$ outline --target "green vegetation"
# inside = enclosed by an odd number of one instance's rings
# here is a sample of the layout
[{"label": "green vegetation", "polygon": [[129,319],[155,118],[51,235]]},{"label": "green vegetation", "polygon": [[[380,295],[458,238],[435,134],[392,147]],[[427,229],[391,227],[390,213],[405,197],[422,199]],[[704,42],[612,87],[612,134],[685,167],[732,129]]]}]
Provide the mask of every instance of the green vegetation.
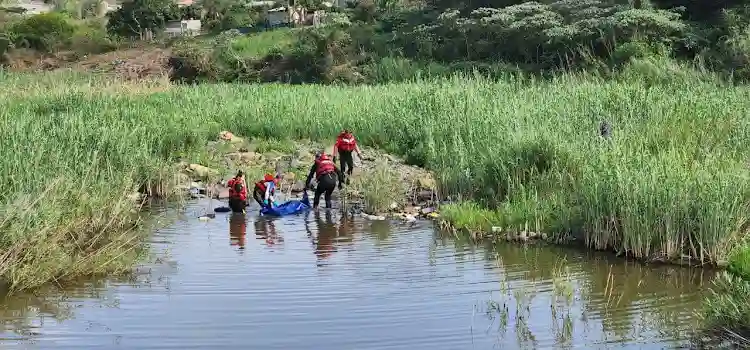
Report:
[{"label": "green vegetation", "polygon": [[750,282],[739,277],[727,273],[723,273],[714,281],[714,285],[711,291],[711,295],[705,300],[703,313],[702,314],[704,325],[708,330],[718,334],[719,338],[729,338],[746,346],[750,344]]},{"label": "green vegetation", "polygon": [[[46,52],[72,49],[80,54],[107,52],[134,38],[149,38],[152,32],[158,39],[168,20],[201,18],[207,31],[217,37],[178,40],[177,45],[164,41],[174,52],[169,64],[175,73],[172,80],[194,82],[374,83],[449,77],[456,73],[475,74],[502,79],[521,71],[551,78],[561,72],[594,72],[603,76],[616,75],[636,59],[673,59],[733,81],[743,81],[750,77],[746,67],[750,61],[749,6],[731,1],[712,6],[681,0],[627,1],[623,0],[553,1],[502,0],[475,2],[453,0],[413,1],[354,1],[349,9],[328,9],[321,26],[267,32],[267,7],[259,7],[242,0],[205,0],[181,9],[163,0],[137,0],[109,13],[105,29],[102,11],[86,9],[97,4],[81,1],[63,12],[26,17],[4,12],[0,36],[10,38],[13,45],[2,49],[29,48]],[[84,20],[88,25],[76,36],[70,31]],[[305,5],[310,12],[321,7],[316,1],[306,1]],[[240,35],[237,28],[263,33]],[[73,37],[85,44],[75,45]]]},{"label": "green vegetation", "polygon": [[166,0],[136,0],[132,1],[123,2],[121,7],[108,16],[107,29],[109,33],[125,37],[136,37],[144,35],[146,31],[156,32],[165,28],[168,21],[173,20],[180,19],[180,11],[174,1]]},{"label": "green vegetation", "polygon": [[[701,5],[685,4],[593,0],[583,1],[502,1],[483,3],[456,1],[437,1],[409,7],[395,7],[387,2],[377,4],[367,1],[358,2],[352,9],[327,16],[323,26],[304,29],[294,37],[294,44],[273,50],[264,57],[258,57],[257,52],[246,55],[239,53],[230,45],[221,45],[223,38],[203,45],[210,53],[211,59],[189,60],[183,64],[197,67],[195,77],[175,76],[177,80],[202,81],[236,81],[304,83],[380,83],[432,77],[446,77],[458,73],[478,73],[498,79],[522,71],[551,78],[561,71],[595,72],[604,76],[615,74],[636,59],[653,58],[672,58],[706,71],[714,71],[729,79],[744,80],[749,77],[746,68],[750,52],[748,44],[748,7],[726,3],[718,9],[695,10]],[[214,76],[200,73],[211,67],[228,67],[233,73]],[[191,50],[176,50],[175,57],[190,56]],[[672,8],[685,5],[685,9]]]},{"label": "green vegetation", "polygon": [[[571,238],[591,248],[611,250],[638,259],[726,264],[739,276],[750,276],[750,252],[747,248],[748,170],[747,124],[739,112],[748,108],[747,87],[731,85],[750,80],[750,6],[736,2],[561,0],[532,2],[519,0],[358,1],[345,11],[330,13],[319,27],[273,30],[244,36],[232,28],[265,26],[264,8],[250,10],[244,1],[208,0],[180,10],[159,0],[138,0],[111,14],[106,28],[100,12],[76,10],[28,17],[2,11],[0,25],[0,64],[8,63],[11,50],[25,48],[48,54],[71,49],[79,56],[113,50],[124,40],[163,30],[167,20],[204,15],[206,26],[215,36],[171,41],[171,80],[187,82],[261,82],[354,84],[349,87],[208,85],[114,95],[119,88],[95,79],[60,75],[3,76],[0,108],[4,130],[11,130],[3,142],[4,162],[0,177],[0,204],[6,209],[0,222],[8,233],[0,244],[9,252],[0,271],[15,286],[35,285],[71,272],[93,270],[101,261],[73,269],[96,247],[118,241],[104,231],[127,232],[131,207],[109,197],[123,198],[145,182],[169,189],[166,168],[181,154],[192,152],[220,130],[229,129],[243,135],[278,139],[329,138],[343,126],[353,128],[364,145],[382,148],[435,171],[444,194],[464,201],[444,208],[444,218],[456,228],[477,233],[500,227],[525,227],[546,233],[553,240]],[[715,319],[736,328],[747,321],[729,307],[743,303],[738,292],[725,292],[726,299],[710,304]],[[598,137],[598,126],[605,119],[615,128],[611,141]],[[377,208],[389,202],[369,199]],[[740,289],[738,282],[721,285]]]},{"label": "green vegetation", "polygon": [[[3,159],[0,174],[0,252],[0,276],[11,290],[34,287],[50,281],[60,282],[78,275],[129,271],[142,252],[142,231],[138,229],[138,203],[133,202],[132,194],[145,184],[144,191],[166,195],[171,183],[176,180],[163,155],[185,148],[192,140],[183,133],[171,135],[172,130],[164,129],[165,135],[157,136],[139,121],[145,121],[143,114],[126,118],[122,115],[101,116],[102,107],[95,104],[77,104],[97,94],[106,95],[117,91],[107,91],[111,84],[85,79],[66,79],[60,76],[17,76],[0,73],[3,88],[0,92],[0,124],[6,136],[0,141]],[[81,83],[71,87],[70,82]]]},{"label": "green vegetation", "polygon": [[[8,17],[6,22],[0,22],[0,56],[5,55],[6,59],[0,62],[0,64],[7,64],[11,59],[7,57],[13,50],[20,49],[32,50],[41,54],[52,54],[64,51],[75,53],[74,58],[89,54],[97,54],[115,50],[118,46],[118,39],[114,39],[108,36],[102,20],[95,18],[83,20],[74,20],[62,13],[53,12],[24,17],[18,16]],[[0,15],[0,21],[4,19]]]},{"label": "green vegetation", "polygon": [[350,182],[350,186],[345,187],[347,191],[353,191],[359,193],[363,196],[364,211],[368,213],[383,213],[388,212],[392,203],[401,203],[404,184],[400,182],[401,176],[395,170],[388,167],[384,162],[379,162],[373,171],[364,176],[355,177]]},{"label": "green vegetation", "polygon": [[[38,196],[48,189],[39,179],[64,179],[63,184],[52,187],[64,198],[80,198],[68,191],[85,191],[94,202],[93,193],[130,193],[135,185],[157,179],[160,171],[180,153],[193,150],[225,128],[250,137],[286,139],[328,139],[344,126],[353,128],[363,144],[406,156],[414,163],[434,170],[445,194],[470,199],[497,214],[482,216],[480,231],[490,225],[537,228],[553,237],[572,235],[592,248],[614,250],[636,258],[672,260],[686,255],[703,262],[724,261],[747,232],[746,211],[748,149],[742,140],[747,128],[735,111],[747,108],[746,88],[722,86],[697,80],[670,84],[653,84],[646,90],[635,65],[617,79],[608,81],[562,76],[550,84],[521,79],[504,82],[458,79],[377,87],[253,86],[224,85],[177,88],[152,94],[116,96],[111,90],[90,86],[99,82],[46,75],[36,78],[12,75],[4,77],[3,122],[12,135],[4,140],[3,192],[5,205],[14,205],[19,194]],[[20,221],[56,227],[66,216],[38,217],[45,212],[25,211],[35,219]],[[598,138],[598,123],[604,117],[614,125],[614,139],[607,141]],[[50,200],[41,202],[61,211],[71,207],[69,202]],[[107,205],[80,204],[93,214],[106,212]],[[19,156],[17,149],[28,149],[31,157]],[[263,115],[264,123],[253,122]],[[106,184],[98,179],[112,179]]]}]

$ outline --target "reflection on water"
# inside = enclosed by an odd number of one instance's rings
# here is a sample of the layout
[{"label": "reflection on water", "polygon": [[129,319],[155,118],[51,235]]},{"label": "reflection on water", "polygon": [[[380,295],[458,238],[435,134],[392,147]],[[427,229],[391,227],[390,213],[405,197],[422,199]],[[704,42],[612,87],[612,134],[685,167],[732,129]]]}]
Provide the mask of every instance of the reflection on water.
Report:
[{"label": "reflection on water", "polygon": [[242,251],[244,251],[246,242],[247,224],[247,219],[245,214],[237,213],[231,213],[229,221],[230,233],[230,246],[236,246]]},{"label": "reflection on water", "polygon": [[[325,259],[331,256],[331,254],[337,251],[337,246],[346,245],[351,246],[352,240],[352,235],[355,229],[353,220],[346,215],[338,215],[338,221],[334,223],[334,213],[329,210],[323,210],[323,215],[321,211],[307,212],[305,215],[305,229],[314,246],[314,251],[317,258],[317,263],[320,267]],[[313,229],[313,225],[316,229],[314,233]]]},{"label": "reflection on water", "polygon": [[[430,223],[420,223],[417,228],[347,217],[335,211],[322,210],[285,218],[259,218],[253,214],[219,214],[215,220],[200,222],[189,212],[185,219],[155,234],[152,245],[158,261],[128,279],[85,281],[64,290],[52,287],[33,294],[5,298],[0,311],[5,330],[0,339],[5,348],[24,348],[32,341],[40,349],[106,349],[110,348],[165,349],[255,348],[260,349],[392,349],[585,348],[669,348],[685,343],[695,326],[694,312],[700,305],[702,290],[712,275],[706,271],[669,267],[648,267],[603,255],[543,246],[480,245],[434,232]],[[252,221],[256,240],[245,241],[247,224]]]},{"label": "reflection on water", "polygon": [[278,232],[276,229],[276,225],[274,222],[278,218],[260,217],[254,218],[255,234],[257,240],[264,240],[265,245],[268,247],[272,247],[278,244],[283,244],[284,240],[282,236]]}]

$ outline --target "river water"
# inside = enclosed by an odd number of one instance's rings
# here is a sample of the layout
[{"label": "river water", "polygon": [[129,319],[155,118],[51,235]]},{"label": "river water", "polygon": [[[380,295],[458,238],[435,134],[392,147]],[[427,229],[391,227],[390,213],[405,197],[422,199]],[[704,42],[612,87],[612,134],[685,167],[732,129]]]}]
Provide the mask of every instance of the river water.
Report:
[{"label": "river water", "polygon": [[325,211],[273,220],[248,215],[218,214],[216,219],[204,222],[197,219],[208,203],[192,203],[175,223],[153,234],[152,250],[157,259],[126,280],[108,279],[86,281],[63,290],[51,287],[30,295],[6,297],[0,309],[5,328],[0,338],[4,349],[361,349],[405,349],[648,348],[659,349],[684,347],[696,323],[695,313],[712,277],[709,272],[673,267],[647,267],[605,255],[537,245],[477,245],[437,232],[429,221],[414,225],[367,221]]}]

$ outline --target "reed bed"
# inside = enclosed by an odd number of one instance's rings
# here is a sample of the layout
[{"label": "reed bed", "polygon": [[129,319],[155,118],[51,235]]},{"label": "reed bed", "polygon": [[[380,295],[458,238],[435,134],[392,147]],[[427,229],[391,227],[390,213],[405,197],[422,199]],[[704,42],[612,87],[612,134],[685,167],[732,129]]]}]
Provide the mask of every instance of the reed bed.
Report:
[{"label": "reed bed", "polygon": [[[116,83],[70,73],[49,73],[37,75],[0,74],[0,126],[4,135],[0,142],[0,220],[3,224],[2,249],[23,243],[48,241],[39,232],[67,237],[50,241],[85,242],[82,231],[102,232],[111,226],[104,218],[120,218],[126,194],[143,183],[169,183],[168,165],[197,150],[223,130],[258,138],[331,140],[342,127],[354,130],[364,147],[377,147],[405,157],[411,162],[434,170],[444,195],[471,200],[494,214],[482,214],[482,226],[534,227],[553,235],[575,235],[592,248],[617,250],[633,257],[670,260],[688,256],[702,262],[727,261],[747,233],[749,123],[744,113],[750,106],[747,87],[731,87],[705,82],[648,84],[638,77],[607,80],[565,75],[546,83],[520,77],[500,82],[464,77],[373,86],[310,86],[221,84],[134,91],[115,89]],[[65,273],[78,246],[59,244],[32,257],[4,259],[5,269],[41,262],[52,270],[47,281]],[[608,141],[598,136],[600,121],[609,120],[614,130]],[[27,278],[5,273],[14,285],[34,284],[46,278]]]}]

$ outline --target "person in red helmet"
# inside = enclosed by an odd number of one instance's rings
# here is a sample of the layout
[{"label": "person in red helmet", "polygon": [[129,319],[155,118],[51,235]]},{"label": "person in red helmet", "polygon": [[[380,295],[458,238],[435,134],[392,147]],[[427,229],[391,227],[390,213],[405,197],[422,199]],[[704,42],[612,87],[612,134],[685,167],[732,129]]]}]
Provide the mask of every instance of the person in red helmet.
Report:
[{"label": "person in red helmet", "polygon": [[331,208],[331,197],[332,193],[336,187],[337,179],[334,175],[335,173],[338,178],[338,187],[340,191],[344,180],[344,175],[341,171],[330,158],[329,156],[324,153],[320,153],[316,155],[315,161],[311,168],[305,183],[305,188],[309,188],[313,175],[315,175],[317,180],[317,186],[315,190],[313,205],[314,210],[318,207],[320,196],[325,193],[326,208]]},{"label": "person in red helmet", "polygon": [[263,180],[256,182],[254,188],[253,197],[258,204],[262,207],[267,206],[271,204],[276,205],[275,198],[275,192],[277,185],[278,187],[279,176],[274,177],[274,176],[270,174],[266,174]]},{"label": "person in red helmet", "polygon": [[[349,176],[352,175],[354,164],[352,152],[355,151],[360,159],[362,161],[362,156],[356,140],[352,132],[345,128],[338,136],[333,148],[333,162],[336,163],[337,153],[340,157],[340,168],[342,172]],[[347,183],[348,185],[348,178]]]},{"label": "person in red helmet", "polygon": [[245,208],[247,205],[247,190],[244,177],[244,173],[240,170],[236,175],[236,176],[229,180],[227,184],[229,188],[229,205],[232,211],[236,213],[245,213]]}]

